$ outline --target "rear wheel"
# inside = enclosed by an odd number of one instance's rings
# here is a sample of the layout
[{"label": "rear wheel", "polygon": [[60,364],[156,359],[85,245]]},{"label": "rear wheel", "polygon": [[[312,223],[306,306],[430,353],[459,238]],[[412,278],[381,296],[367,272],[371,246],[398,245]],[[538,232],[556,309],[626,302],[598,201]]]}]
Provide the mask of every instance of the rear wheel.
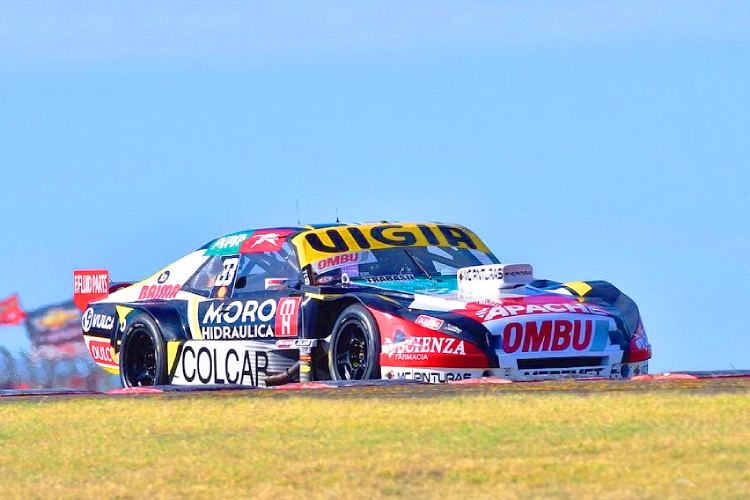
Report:
[{"label": "rear wheel", "polygon": [[334,326],[330,344],[329,357],[329,368],[332,380],[364,380],[380,377],[379,361],[380,349],[380,337],[375,320],[363,305],[355,304],[348,307],[341,313]]},{"label": "rear wheel", "polygon": [[158,327],[153,319],[142,312],[133,318],[128,329],[122,337],[121,346],[119,354],[120,376],[123,387],[136,387],[162,385],[166,383],[166,362],[164,341]]}]

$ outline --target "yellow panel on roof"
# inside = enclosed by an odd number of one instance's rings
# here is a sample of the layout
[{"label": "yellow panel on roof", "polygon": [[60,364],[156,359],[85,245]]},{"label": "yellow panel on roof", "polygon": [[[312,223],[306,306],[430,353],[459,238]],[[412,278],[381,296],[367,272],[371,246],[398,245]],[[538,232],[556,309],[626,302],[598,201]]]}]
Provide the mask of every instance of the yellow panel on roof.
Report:
[{"label": "yellow panel on roof", "polygon": [[462,226],[430,223],[377,223],[373,224],[352,225],[320,228],[304,232],[294,237],[292,241],[296,247],[300,258],[300,264],[304,266],[332,255],[371,249],[382,249],[387,248],[437,246],[475,249],[486,253],[490,252],[484,243],[470,230]]}]

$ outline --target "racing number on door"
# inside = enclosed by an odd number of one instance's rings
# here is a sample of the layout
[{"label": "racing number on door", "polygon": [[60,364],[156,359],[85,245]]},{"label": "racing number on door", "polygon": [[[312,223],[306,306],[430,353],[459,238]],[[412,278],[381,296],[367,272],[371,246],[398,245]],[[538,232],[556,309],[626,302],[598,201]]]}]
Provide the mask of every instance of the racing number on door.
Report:
[{"label": "racing number on door", "polygon": [[218,287],[225,286],[230,286],[233,282],[236,272],[239,260],[239,257],[231,257],[225,259],[222,261],[223,269],[222,273],[216,278],[214,285]]}]

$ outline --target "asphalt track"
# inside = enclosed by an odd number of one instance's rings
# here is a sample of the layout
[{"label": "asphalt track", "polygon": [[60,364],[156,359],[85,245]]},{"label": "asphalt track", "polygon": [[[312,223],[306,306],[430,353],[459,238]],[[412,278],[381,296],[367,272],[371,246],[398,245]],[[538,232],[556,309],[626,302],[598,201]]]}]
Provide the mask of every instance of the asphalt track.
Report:
[{"label": "asphalt track", "polygon": [[23,400],[78,397],[103,397],[107,398],[128,397],[193,397],[199,395],[219,397],[232,396],[273,397],[298,395],[332,398],[382,397],[395,398],[414,398],[457,395],[480,392],[505,393],[564,393],[594,395],[601,393],[675,391],[696,393],[741,392],[750,392],[750,370],[730,370],[732,371],[668,373],[638,376],[628,380],[592,379],[568,379],[528,382],[514,382],[499,378],[486,378],[437,384],[404,380],[394,381],[386,380],[339,382],[328,381],[291,384],[270,388],[211,386],[194,387],[178,386],[163,386],[113,390],[105,392],[71,389],[42,389],[0,390],[0,403]]}]

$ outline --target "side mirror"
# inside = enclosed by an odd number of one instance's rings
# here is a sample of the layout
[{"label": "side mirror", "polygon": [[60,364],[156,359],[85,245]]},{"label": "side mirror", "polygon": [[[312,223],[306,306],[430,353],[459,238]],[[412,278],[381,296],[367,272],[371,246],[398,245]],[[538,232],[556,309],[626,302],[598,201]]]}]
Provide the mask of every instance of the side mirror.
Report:
[{"label": "side mirror", "polygon": [[241,289],[246,287],[247,285],[247,277],[245,276],[241,276],[236,280],[234,289]]}]

